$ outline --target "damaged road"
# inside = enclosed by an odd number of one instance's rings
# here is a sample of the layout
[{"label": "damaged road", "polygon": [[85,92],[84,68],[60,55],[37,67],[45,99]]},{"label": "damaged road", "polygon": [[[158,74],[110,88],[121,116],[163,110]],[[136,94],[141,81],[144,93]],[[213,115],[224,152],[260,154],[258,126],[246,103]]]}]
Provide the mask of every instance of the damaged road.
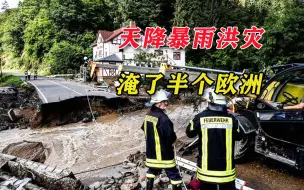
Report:
[{"label": "damaged road", "polygon": [[[107,98],[96,96],[89,96],[89,98],[85,97],[76,97],[66,100],[49,104],[41,104],[37,103],[39,110],[30,104],[33,110],[29,115],[31,116],[28,123],[31,124],[31,128],[23,129],[13,129],[0,132],[0,151],[4,153],[11,154],[42,163],[54,168],[65,168],[77,174],[76,177],[83,184],[94,189],[94,187],[103,188],[103,187],[129,189],[131,185],[135,189],[145,185],[142,181],[145,173],[145,169],[142,165],[143,159],[133,159],[129,157],[138,151],[145,152],[145,140],[143,132],[140,128],[147,110],[143,107],[148,98],[144,97],[135,97],[132,99],[122,97],[116,98]],[[275,190],[303,190],[304,184],[303,176],[294,174],[286,170],[281,170],[280,167],[271,167],[267,164],[256,161],[237,165],[237,177],[248,182],[248,186],[256,190],[262,190],[266,189]],[[195,112],[192,106],[178,104],[171,106],[168,112],[169,118],[173,121],[177,135],[180,140],[176,146],[183,146],[188,144],[191,140],[184,138],[185,127],[197,112]],[[159,177],[160,184],[159,189],[164,189],[168,185],[166,175]],[[6,104],[5,113],[11,109],[9,105],[11,97],[7,96],[8,99],[2,99]],[[99,170],[101,168],[117,164],[124,163],[116,166]],[[30,97],[38,100],[38,96],[26,94]],[[188,159],[195,161],[195,155],[191,155]],[[16,108],[20,108],[21,104],[16,104]],[[97,122],[90,122],[95,118]],[[126,162],[125,158],[132,159]],[[6,179],[13,176],[7,175]],[[32,152],[27,155],[26,152]],[[95,170],[83,173],[81,172]],[[16,122],[12,125],[16,126]],[[186,181],[189,180],[189,175]]]},{"label": "damaged road", "polygon": [[108,99],[118,97],[116,94],[111,93],[103,91],[84,85],[71,81],[67,81],[63,79],[50,79],[42,77],[40,77],[39,80],[30,80],[29,83],[31,83],[37,90],[39,94],[40,99],[45,103],[54,103],[59,102],[65,100],[72,99],[77,97],[96,96],[108,98]]},{"label": "damaged road", "polygon": [[[140,129],[144,116],[148,110],[145,109],[128,113],[122,115],[115,113],[98,118],[96,123],[86,123],[70,124],[63,127],[44,128],[38,129],[9,130],[0,132],[0,152],[12,143],[17,143],[25,140],[31,142],[42,142],[43,146],[47,151],[45,151],[46,158],[44,164],[60,168],[66,168],[76,174],[76,178],[80,180],[84,185],[93,187],[99,187],[103,185],[107,187],[117,186],[125,184],[124,186],[138,186],[137,180],[141,180],[145,172],[145,168],[140,169],[141,159],[134,158],[134,154],[139,151],[145,152],[145,141],[143,132]],[[282,170],[282,166],[271,166],[271,164],[258,161],[253,161],[243,164],[237,164],[237,177],[248,182],[248,186],[256,190],[303,190],[304,184],[303,176],[295,174],[289,170]],[[196,114],[191,106],[179,105],[172,105],[168,111],[168,115],[172,120],[175,126],[175,130],[180,141],[176,146],[185,146],[192,140],[185,138],[185,128],[190,119]],[[166,185],[166,179],[163,175],[161,186]],[[132,160],[125,164],[118,164],[124,162],[126,158]],[[108,168],[98,169],[112,165],[118,165]],[[127,177],[123,179],[121,177],[124,173]],[[80,172],[94,170],[94,171],[83,173]],[[191,160],[190,156],[185,158]],[[195,161],[195,156],[191,159]]]},{"label": "damaged road", "polygon": [[[74,82],[57,79],[53,81],[42,78],[38,80],[32,80],[28,83],[24,82],[21,86],[13,87],[5,87],[0,89],[0,101],[1,105],[0,112],[0,131],[3,130],[15,128],[29,128],[50,127],[59,126],[71,123],[83,122],[85,123],[96,119],[99,117],[107,114],[116,113],[122,114],[128,112],[143,109],[148,98],[149,97],[134,97],[130,98],[126,97],[119,97],[114,94],[97,90]],[[22,87],[26,85],[26,89]]]}]

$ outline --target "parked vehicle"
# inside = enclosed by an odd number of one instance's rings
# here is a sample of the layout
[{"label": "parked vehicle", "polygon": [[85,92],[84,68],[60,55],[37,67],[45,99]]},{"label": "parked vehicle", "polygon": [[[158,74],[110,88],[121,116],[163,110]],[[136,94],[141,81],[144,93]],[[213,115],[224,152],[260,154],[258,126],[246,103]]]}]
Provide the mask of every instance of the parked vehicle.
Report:
[{"label": "parked vehicle", "polygon": [[254,98],[250,98],[246,104],[235,104],[234,115],[239,119],[242,128],[246,135],[246,136],[243,140],[236,143],[235,150],[235,159],[242,159],[250,155],[253,151],[270,158],[289,165],[299,170],[304,170],[304,109],[284,109],[284,106],[289,105],[295,105],[300,103],[302,98],[304,98],[304,64],[290,64],[278,67],[273,67],[275,75],[268,80],[263,86],[260,94]]}]

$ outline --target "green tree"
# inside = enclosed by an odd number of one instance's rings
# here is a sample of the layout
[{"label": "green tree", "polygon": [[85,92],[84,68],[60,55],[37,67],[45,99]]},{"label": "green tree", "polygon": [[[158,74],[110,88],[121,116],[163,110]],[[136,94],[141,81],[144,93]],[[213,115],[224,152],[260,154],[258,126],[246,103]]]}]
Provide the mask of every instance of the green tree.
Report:
[{"label": "green tree", "polygon": [[81,25],[83,24],[85,20],[85,16],[86,12],[83,11],[84,3],[80,0],[51,0],[50,2],[50,6],[48,10],[48,15],[50,19],[51,20],[56,24],[57,28],[59,31],[63,29],[64,29],[71,32],[72,33],[80,33],[84,32],[85,28],[86,25]]},{"label": "green tree", "polygon": [[42,9],[33,21],[29,22],[29,23],[24,32],[24,38],[25,44],[23,53],[26,58],[28,63],[42,63],[44,55],[48,53],[48,52],[56,41],[56,37],[58,33],[57,30],[55,23],[50,20],[49,19],[47,15],[47,11],[43,9]]},{"label": "green tree", "polygon": [[266,31],[263,42],[266,46],[262,49],[262,53],[266,56],[264,61],[269,65],[284,63],[297,62],[304,62],[304,53],[303,55],[304,47],[304,9],[295,5],[294,7],[290,7],[285,10],[283,15],[274,15],[270,14],[266,19],[265,24],[265,29]]},{"label": "green tree", "polygon": [[[243,38],[242,34],[245,28],[249,28],[253,25],[260,27],[263,22],[263,17],[260,16],[266,13],[257,11],[257,8],[253,7],[245,7],[240,5],[238,1],[222,0],[196,0],[192,1],[186,0],[176,0],[175,11],[174,25],[179,26],[189,26],[192,30],[190,31],[191,39],[194,39],[194,32],[193,28],[198,27],[211,27],[213,26],[217,28],[213,41],[213,45],[211,49],[208,50],[204,49],[192,49],[192,42],[187,48],[186,56],[188,63],[190,60],[193,65],[201,66],[211,68],[234,70],[241,70],[252,66],[253,64],[249,60],[254,57],[251,61],[255,61],[253,68],[257,70],[259,69],[259,61],[255,55],[256,54],[256,50],[252,48],[241,50],[239,46],[243,44]],[[220,38],[217,35],[221,27],[227,27],[229,26],[237,26],[240,33],[239,38],[238,48],[234,50],[230,46],[221,50],[216,50],[216,40]]]},{"label": "green tree", "polygon": [[121,8],[123,21],[125,21],[132,20],[136,22],[139,27],[143,29],[146,27],[156,26],[165,27],[167,30],[171,28],[171,21],[174,17],[173,12],[174,14],[174,5],[175,1],[173,0],[167,0],[163,1],[161,0],[152,0],[148,1],[144,0],[121,0],[119,5]]},{"label": "green tree", "polygon": [[82,0],[84,5],[84,7],[82,11],[85,13],[84,18],[84,22],[81,24],[85,25],[86,30],[88,30],[96,32],[100,29],[108,30],[112,30],[116,29],[113,26],[114,19],[111,14],[108,14],[112,11],[116,11],[113,9],[117,9],[117,3],[111,10],[110,3],[105,1],[106,0]]},{"label": "green tree", "polygon": [[63,41],[59,43],[55,43],[46,56],[46,57],[43,62],[44,65],[50,65],[51,67],[51,74],[62,73],[66,73],[69,69],[78,70],[81,64],[83,64],[83,49],[77,45],[71,43],[66,41]]},{"label": "green tree", "polygon": [[22,17],[22,20],[27,24],[31,21],[38,15],[39,11],[43,8],[47,9],[48,4],[47,0],[25,0],[19,4],[19,10]]},{"label": "green tree", "polygon": [[2,13],[0,16],[0,42],[3,52],[1,56],[4,64],[8,63],[11,67],[23,65],[22,64],[20,57],[22,53],[24,46],[23,36],[24,28],[24,23],[18,9],[10,9],[10,11],[8,12]]}]

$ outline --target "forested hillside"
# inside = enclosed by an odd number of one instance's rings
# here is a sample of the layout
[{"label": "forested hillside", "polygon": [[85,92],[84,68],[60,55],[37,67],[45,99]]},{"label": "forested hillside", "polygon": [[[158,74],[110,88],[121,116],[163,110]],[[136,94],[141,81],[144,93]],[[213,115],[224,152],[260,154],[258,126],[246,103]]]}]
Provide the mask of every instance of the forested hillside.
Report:
[{"label": "forested hillside", "polygon": [[232,70],[241,70],[245,68],[261,69],[265,66],[293,62],[304,62],[304,0],[257,0],[252,3],[248,0],[138,0],[23,0],[16,9],[9,9],[6,2],[2,6],[3,11],[0,15],[0,54],[2,62],[7,67],[24,69],[38,67],[42,70],[52,73],[64,72],[68,69],[78,69],[83,62],[83,56],[92,57],[92,49],[91,45],[95,39],[98,30],[114,30],[133,19],[142,30],[149,26],[158,26],[165,27],[170,33],[172,26],[190,26],[193,40],[193,27],[217,27],[238,26],[241,35],[244,29],[252,26],[263,27],[265,32],[260,42],[264,46],[259,50],[252,47],[243,50],[239,48],[233,50],[230,46],[221,50],[215,49],[215,44],[211,50],[193,50],[191,45],[188,46],[186,60],[189,65],[205,66],[212,68],[220,68]]}]

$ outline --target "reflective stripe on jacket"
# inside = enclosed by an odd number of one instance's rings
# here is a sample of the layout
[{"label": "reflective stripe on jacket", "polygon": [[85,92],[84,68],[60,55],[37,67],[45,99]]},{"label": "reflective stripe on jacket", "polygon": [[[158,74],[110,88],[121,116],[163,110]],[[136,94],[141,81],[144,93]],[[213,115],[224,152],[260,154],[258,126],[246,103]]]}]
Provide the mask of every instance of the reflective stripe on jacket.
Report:
[{"label": "reflective stripe on jacket", "polygon": [[186,130],[187,137],[194,138],[197,134],[199,137],[199,154],[197,164],[197,176],[200,180],[213,183],[225,183],[233,181],[236,179],[236,176],[234,160],[234,146],[235,140],[240,140],[240,130],[237,119],[233,116],[226,112],[221,112],[213,111],[208,109],[198,114],[197,114],[193,120],[191,120]]},{"label": "reflective stripe on jacket", "polygon": [[176,140],[177,138],[173,128],[173,124],[166,114],[160,109],[153,105],[149,113],[145,116],[145,120],[141,128],[144,131],[146,139],[146,166],[153,168],[171,168],[176,166],[175,156],[174,153],[174,149],[172,145]]}]

